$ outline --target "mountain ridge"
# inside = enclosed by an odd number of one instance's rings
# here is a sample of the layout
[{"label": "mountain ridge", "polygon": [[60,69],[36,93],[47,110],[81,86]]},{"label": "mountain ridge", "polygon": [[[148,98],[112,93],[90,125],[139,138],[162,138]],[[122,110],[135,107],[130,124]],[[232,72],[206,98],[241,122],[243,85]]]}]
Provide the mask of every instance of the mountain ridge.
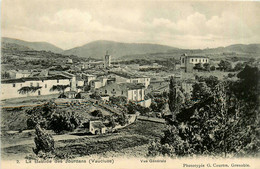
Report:
[{"label": "mountain ridge", "polygon": [[72,48],[67,50],[63,50],[60,48],[47,42],[29,42],[17,39],[5,37],[2,38],[2,43],[16,44],[36,50],[40,50],[51,51],[56,53],[60,53],[66,55],[75,55],[80,57],[89,58],[102,59],[106,53],[106,51],[113,56],[113,59],[124,58],[130,58],[135,55],[143,55],[155,53],[172,54],[177,54],[186,53],[190,54],[195,53],[203,54],[218,53],[222,54],[231,53],[247,53],[260,54],[260,44],[256,43],[250,44],[234,44],[224,47],[222,46],[214,48],[198,49],[183,49],[170,46],[150,43],[128,43],[120,42],[105,40],[98,40],[87,43],[83,45]]},{"label": "mountain ridge", "polygon": [[10,43],[19,45],[30,48],[37,51],[46,50],[44,51],[49,51],[57,53],[59,53],[63,52],[63,49],[60,48],[50,43],[46,42],[31,42],[18,39],[6,37],[2,37],[1,42],[2,43]]}]

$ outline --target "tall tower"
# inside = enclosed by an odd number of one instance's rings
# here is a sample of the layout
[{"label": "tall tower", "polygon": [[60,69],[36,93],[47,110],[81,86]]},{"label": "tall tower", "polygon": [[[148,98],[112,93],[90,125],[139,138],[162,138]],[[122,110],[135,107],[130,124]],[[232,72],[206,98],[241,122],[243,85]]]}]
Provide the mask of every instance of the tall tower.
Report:
[{"label": "tall tower", "polygon": [[108,51],[106,51],[105,59],[104,64],[105,69],[106,68],[111,66],[111,55],[108,54]]}]

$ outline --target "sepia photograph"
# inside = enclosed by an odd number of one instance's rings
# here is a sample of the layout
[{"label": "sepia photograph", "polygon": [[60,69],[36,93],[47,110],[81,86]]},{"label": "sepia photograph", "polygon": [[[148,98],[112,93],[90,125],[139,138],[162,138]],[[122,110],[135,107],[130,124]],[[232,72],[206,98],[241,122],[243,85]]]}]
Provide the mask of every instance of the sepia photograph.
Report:
[{"label": "sepia photograph", "polygon": [[0,97],[1,109],[1,169],[26,168],[108,168],[119,169],[136,168],[193,169],[197,168],[240,169],[260,169],[260,106],[260,1],[146,1],[129,0],[125,1],[109,0],[1,0],[1,93]]}]

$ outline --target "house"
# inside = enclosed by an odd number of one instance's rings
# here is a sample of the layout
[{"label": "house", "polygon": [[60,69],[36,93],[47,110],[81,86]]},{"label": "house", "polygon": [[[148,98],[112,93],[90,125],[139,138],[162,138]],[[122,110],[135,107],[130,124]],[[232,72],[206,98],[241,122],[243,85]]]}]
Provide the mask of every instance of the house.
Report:
[{"label": "house", "polygon": [[98,77],[97,76],[90,74],[83,73],[81,74],[82,78],[83,80],[84,78],[84,81],[88,84],[86,85],[90,85],[90,81],[94,80]]},{"label": "house", "polygon": [[[70,91],[71,89],[71,79],[65,76],[59,75],[53,75],[55,76],[39,77],[30,77],[15,79],[2,80],[1,83],[1,99],[6,99],[23,97],[32,96],[48,95],[53,94],[57,94],[61,91],[55,91],[57,90],[52,91],[51,88],[54,86],[61,85],[66,86],[66,85],[70,86],[64,90],[66,91]],[[20,89],[31,88],[29,87],[33,88],[33,86],[35,91],[23,93],[24,92],[19,92]]]},{"label": "house", "polygon": [[102,76],[94,80],[90,81],[90,86],[92,90],[95,89],[102,87],[108,84],[107,83],[108,78]]},{"label": "house", "polygon": [[89,130],[92,134],[99,135],[97,134],[102,134],[106,133],[107,129],[107,127],[100,121],[90,121],[89,124]]},{"label": "house", "polygon": [[202,64],[209,63],[209,57],[203,56],[188,56],[187,54],[183,54],[180,58],[181,65],[180,66],[181,68],[185,70],[185,72],[192,72],[193,70],[193,66],[194,68],[195,64],[201,63]]},{"label": "house", "polygon": [[100,88],[96,89],[96,92],[101,95],[118,96],[124,96],[126,97],[128,101],[133,101],[138,102],[144,100],[145,92],[145,87],[144,85],[139,83],[140,84],[128,83],[111,83],[113,84],[109,84]]},{"label": "house", "polygon": [[145,76],[133,75],[128,73],[120,72],[109,72],[109,73],[108,77],[111,78],[115,78],[115,82],[119,84],[122,83],[137,83],[135,84],[139,83],[143,84],[145,87],[146,89],[150,84],[150,78]]},{"label": "house", "polygon": [[29,77],[31,73],[30,71],[26,70],[17,70],[19,71],[13,70],[11,70],[9,71],[10,79],[16,79],[25,77]]}]

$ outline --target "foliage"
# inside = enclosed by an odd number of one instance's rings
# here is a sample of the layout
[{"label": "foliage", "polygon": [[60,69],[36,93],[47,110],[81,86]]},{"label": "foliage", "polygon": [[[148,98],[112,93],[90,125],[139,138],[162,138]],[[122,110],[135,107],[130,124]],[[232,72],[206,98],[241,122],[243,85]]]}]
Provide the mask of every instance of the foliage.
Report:
[{"label": "foliage", "polygon": [[169,100],[168,102],[170,111],[174,113],[174,114],[178,113],[181,107],[181,105],[184,101],[184,96],[180,89],[180,85],[177,82],[175,78],[174,80],[173,76],[170,80],[169,89],[169,94],[168,98]]},{"label": "foliage", "polygon": [[58,91],[63,93],[64,95],[64,91],[69,87],[71,86],[68,85],[53,85],[51,89],[49,90],[52,91]]},{"label": "foliage", "polygon": [[28,128],[31,129],[35,127],[38,124],[43,128],[49,129],[49,124],[51,120],[53,114],[55,113],[57,105],[56,103],[50,101],[40,106],[36,106],[31,109],[29,109],[25,112],[31,117],[28,118],[27,123]]},{"label": "foliage", "polygon": [[214,65],[213,64],[210,68],[210,71],[215,71],[216,69]]},{"label": "foliage", "polygon": [[37,90],[43,88],[39,86],[38,87],[30,86],[31,87],[27,86],[25,86],[23,87],[18,90],[19,94],[24,94],[28,93],[32,92],[30,93],[35,93]]},{"label": "foliage", "polygon": [[155,112],[162,112],[166,105],[166,99],[164,98],[155,97],[157,98],[153,98],[153,100],[150,106],[151,110]]},{"label": "foliage", "polygon": [[219,69],[223,71],[229,71],[233,68],[232,67],[231,63],[227,61],[221,60],[219,64],[217,65],[219,65]]},{"label": "foliage", "polygon": [[202,70],[203,68],[202,64],[201,63],[197,63],[196,65],[195,63],[194,69],[198,70]]},{"label": "foliage", "polygon": [[101,111],[99,110],[93,110],[95,111],[91,112],[91,115],[97,117],[103,117],[103,115]]},{"label": "foliage", "polygon": [[117,119],[116,117],[115,122],[117,122],[122,126],[126,125],[128,123],[128,119],[125,113],[121,113],[123,114],[117,115]]},{"label": "foliage", "polygon": [[239,62],[235,65],[234,70],[237,71],[241,71],[243,68],[244,67],[242,63],[240,62]]},{"label": "foliage", "polygon": [[139,112],[141,115],[146,116],[147,116],[150,111],[150,109],[146,107],[144,107],[138,104],[132,102],[128,102],[130,103],[126,104],[128,114],[136,114],[134,113]]},{"label": "foliage", "polygon": [[75,114],[74,112],[68,112],[64,111],[62,112],[57,112],[54,114],[53,115],[50,124],[50,128],[56,133],[60,133],[64,131],[72,131],[77,128],[80,124],[80,120],[79,119]]},{"label": "foliage", "polygon": [[259,135],[260,137],[260,125],[258,109],[258,101],[259,92],[258,88],[259,76],[260,71],[256,68],[247,66],[238,74],[239,81],[219,81],[216,85],[215,81],[214,83],[198,82],[202,84],[196,85],[193,92],[193,98],[195,95],[201,99],[195,103],[189,108],[182,108],[176,119],[164,132],[164,136],[161,138],[160,142],[149,146],[149,155],[153,156],[155,155],[154,150],[160,152],[159,155],[180,156],[209,155],[228,156],[226,155],[239,157],[249,155],[256,156],[259,154],[260,146]]},{"label": "foliage", "polygon": [[41,125],[36,125],[35,129],[36,135],[35,139],[34,137],[34,143],[35,141],[36,148],[33,149],[33,151],[37,156],[39,153],[40,152],[46,153],[50,152],[54,152],[54,141],[53,137],[49,134],[46,133],[40,126]]},{"label": "foliage", "polygon": [[203,64],[204,70],[209,71],[210,71],[210,64],[209,63],[205,63]]},{"label": "foliage", "polygon": [[117,97],[113,96],[109,98],[109,101],[113,104],[119,105],[117,104],[121,105],[119,104],[123,105],[127,103],[127,98],[124,96],[119,96]]}]

